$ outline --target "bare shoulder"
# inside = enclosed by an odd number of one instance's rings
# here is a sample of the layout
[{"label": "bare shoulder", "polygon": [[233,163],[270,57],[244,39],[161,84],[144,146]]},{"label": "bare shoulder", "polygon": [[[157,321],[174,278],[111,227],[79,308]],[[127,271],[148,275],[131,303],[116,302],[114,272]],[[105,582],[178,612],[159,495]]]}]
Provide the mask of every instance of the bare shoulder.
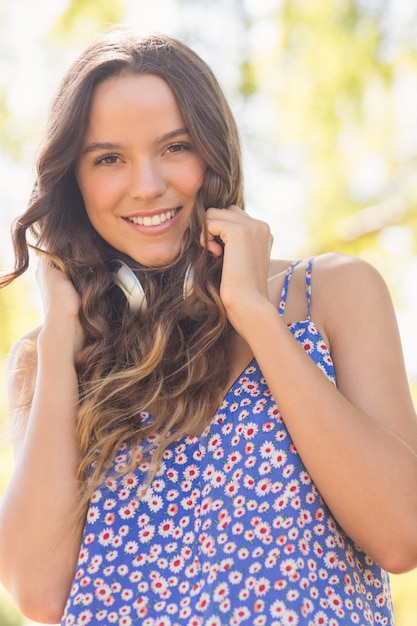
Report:
[{"label": "bare shoulder", "polygon": [[355,283],[360,280],[375,282],[384,283],[381,275],[375,267],[366,261],[358,257],[340,253],[327,253],[316,256],[314,260],[313,269],[314,274],[319,277],[321,281],[337,282],[341,279],[347,280]]},{"label": "bare shoulder", "polygon": [[330,345],[334,350],[343,338],[364,336],[364,340],[369,337],[369,332],[378,333],[381,338],[384,332],[396,335],[398,330],[394,308],[389,290],[385,281],[379,271],[365,260],[344,254],[334,253],[328,253],[316,257],[313,264],[312,275],[312,318],[323,331]]},{"label": "bare shoulder", "polygon": [[36,328],[20,338],[13,345],[9,353],[6,364],[6,383],[7,387],[9,420],[12,433],[13,439],[18,439],[25,428],[34,391],[37,365],[37,337],[41,328]]},{"label": "bare shoulder", "polygon": [[316,257],[313,264],[312,277],[313,302],[317,309],[330,307],[333,313],[338,309],[343,308],[346,312],[346,306],[362,309],[362,305],[379,308],[383,304],[391,300],[386,283],[379,271],[371,264],[361,258],[338,253],[327,253]]},{"label": "bare shoulder", "polygon": [[6,366],[6,372],[9,380],[13,380],[15,374],[22,372],[31,372],[36,366],[37,355],[36,354],[36,343],[40,328],[40,326],[21,337],[13,344],[8,356]]}]

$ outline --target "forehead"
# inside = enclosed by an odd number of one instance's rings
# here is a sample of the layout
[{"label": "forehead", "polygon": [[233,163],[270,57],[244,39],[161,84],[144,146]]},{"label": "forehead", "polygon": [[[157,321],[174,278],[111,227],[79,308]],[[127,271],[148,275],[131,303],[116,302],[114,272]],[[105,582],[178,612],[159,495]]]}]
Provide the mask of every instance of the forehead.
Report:
[{"label": "forehead", "polygon": [[183,117],[172,90],[166,81],[160,77],[152,74],[123,74],[106,79],[97,85],[93,93],[90,105],[88,131],[95,127],[119,124],[135,127],[139,125],[143,128],[151,127],[155,129],[159,126],[164,127],[168,124],[184,126]]}]

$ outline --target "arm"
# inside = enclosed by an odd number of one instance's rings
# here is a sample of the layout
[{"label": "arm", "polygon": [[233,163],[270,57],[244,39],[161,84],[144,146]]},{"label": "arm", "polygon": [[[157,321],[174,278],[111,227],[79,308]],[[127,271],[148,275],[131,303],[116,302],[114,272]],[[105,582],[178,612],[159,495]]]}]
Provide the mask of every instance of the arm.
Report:
[{"label": "arm", "polygon": [[266,378],[297,449],[317,486],[341,526],[369,555],[389,571],[402,572],[417,565],[417,421],[409,391],[392,303],[385,285],[376,271],[363,261],[332,255],[320,256],[313,267],[313,315],[320,328],[324,327],[329,340],[337,376],[338,388],[329,382],[288,331],[274,304],[270,303],[265,295],[265,262],[261,251],[268,248],[268,235],[264,228],[247,222],[251,219],[235,214],[212,216],[210,232],[221,237],[226,244],[221,293],[230,321],[250,346]]},{"label": "arm", "polygon": [[[43,263],[39,278],[45,305],[45,321],[38,335],[36,352],[31,354],[26,348],[27,342],[17,343],[10,355],[8,393],[12,430],[18,430],[15,442],[16,468],[1,505],[0,514],[0,576],[14,597],[22,613],[35,620],[53,623],[60,621],[74,572],[81,539],[81,523],[75,528],[72,524],[78,501],[78,489],[76,478],[78,459],[75,424],[78,400],[78,386],[74,363],[75,355],[82,345],[82,336],[78,318],[78,296],[69,281],[57,270]],[[22,390],[26,396],[28,408],[22,408]],[[21,429],[22,422],[27,422],[26,428]],[[34,382],[32,395],[30,381]]]}]

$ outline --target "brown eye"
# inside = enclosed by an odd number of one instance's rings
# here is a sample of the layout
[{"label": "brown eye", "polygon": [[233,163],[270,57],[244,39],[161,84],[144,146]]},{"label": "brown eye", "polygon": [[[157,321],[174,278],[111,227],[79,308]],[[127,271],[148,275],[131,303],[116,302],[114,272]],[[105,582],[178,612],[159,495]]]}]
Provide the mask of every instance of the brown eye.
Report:
[{"label": "brown eye", "polygon": [[179,142],[178,143],[172,144],[168,146],[167,151],[171,153],[175,153],[180,152],[186,150],[191,150],[191,145]]},{"label": "brown eye", "polygon": [[119,157],[117,155],[111,154],[109,155],[105,155],[97,159],[96,158],[95,164],[101,164],[110,165],[116,163]]}]

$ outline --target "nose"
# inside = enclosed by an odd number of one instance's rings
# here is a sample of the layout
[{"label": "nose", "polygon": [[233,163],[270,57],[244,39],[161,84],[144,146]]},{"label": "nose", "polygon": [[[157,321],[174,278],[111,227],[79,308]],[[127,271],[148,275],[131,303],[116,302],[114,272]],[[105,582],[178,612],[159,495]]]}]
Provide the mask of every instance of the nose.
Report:
[{"label": "nose", "polygon": [[132,164],[131,168],[129,186],[129,194],[132,199],[137,199],[148,200],[162,195],[166,188],[166,182],[161,165],[157,163],[154,159],[146,159],[136,163]]}]

